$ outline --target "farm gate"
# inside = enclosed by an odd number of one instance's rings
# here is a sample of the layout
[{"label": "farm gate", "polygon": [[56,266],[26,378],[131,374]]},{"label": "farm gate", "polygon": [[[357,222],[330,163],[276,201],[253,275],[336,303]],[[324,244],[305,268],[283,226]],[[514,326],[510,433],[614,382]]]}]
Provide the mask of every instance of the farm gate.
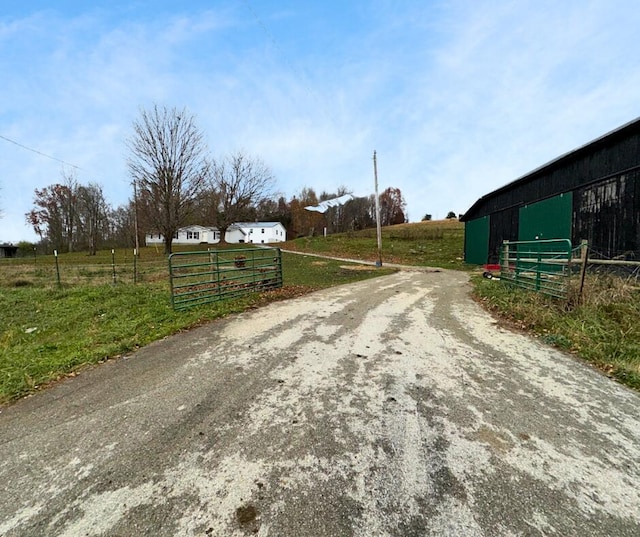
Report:
[{"label": "farm gate", "polygon": [[282,257],[280,248],[246,248],[173,253],[169,257],[169,270],[172,307],[177,310],[185,309],[190,307],[282,287]]},{"label": "farm gate", "polygon": [[559,298],[567,298],[567,283],[571,274],[572,252],[571,240],[566,239],[552,239],[548,240],[524,241],[503,241],[500,258],[500,276],[502,280],[507,281],[519,287],[536,291]]}]

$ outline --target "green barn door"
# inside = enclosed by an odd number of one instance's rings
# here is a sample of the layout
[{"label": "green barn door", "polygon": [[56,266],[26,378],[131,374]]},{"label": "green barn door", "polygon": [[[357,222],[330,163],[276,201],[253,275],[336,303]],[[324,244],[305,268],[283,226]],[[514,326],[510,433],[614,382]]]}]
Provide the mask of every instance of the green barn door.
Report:
[{"label": "green barn door", "polygon": [[572,223],[572,193],[568,192],[552,198],[522,207],[519,211],[519,232],[518,237],[520,241],[554,239],[571,239]]},{"label": "green barn door", "polygon": [[465,223],[465,262],[471,264],[483,264],[487,263],[489,243],[489,217],[485,216]]}]

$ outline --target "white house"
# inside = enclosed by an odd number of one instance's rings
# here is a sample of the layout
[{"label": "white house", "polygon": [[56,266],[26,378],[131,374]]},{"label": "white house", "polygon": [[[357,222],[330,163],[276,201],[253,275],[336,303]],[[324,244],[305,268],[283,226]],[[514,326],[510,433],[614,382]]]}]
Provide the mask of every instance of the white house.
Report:
[{"label": "white house", "polygon": [[[286,241],[286,230],[280,222],[242,222],[232,224],[226,232],[225,236],[227,243],[270,243]],[[220,233],[217,228],[194,225],[179,229],[173,240],[173,244],[180,245],[215,244],[220,241]],[[164,237],[158,233],[148,233],[145,237],[145,242],[147,246],[164,244]]]},{"label": "white house", "polygon": [[[214,244],[220,241],[220,234],[217,228],[194,225],[179,229],[173,239],[173,244]],[[148,233],[145,237],[146,246],[164,244],[164,239],[162,235],[158,233]]]},{"label": "white house", "polygon": [[231,225],[228,229],[225,236],[227,242],[232,243],[273,243],[286,241],[286,230],[280,222],[239,222]]}]

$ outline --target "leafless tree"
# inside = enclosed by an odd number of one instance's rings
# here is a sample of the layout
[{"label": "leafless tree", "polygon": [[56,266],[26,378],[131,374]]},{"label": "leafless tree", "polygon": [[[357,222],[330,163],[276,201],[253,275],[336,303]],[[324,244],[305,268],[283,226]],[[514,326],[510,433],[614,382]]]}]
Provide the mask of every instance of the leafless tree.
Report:
[{"label": "leafless tree", "polygon": [[123,247],[135,247],[136,243],[135,232],[135,208],[132,200],[126,204],[121,205],[110,211],[109,220],[110,229],[109,236],[109,240],[112,246]]},{"label": "leafless tree", "polygon": [[87,186],[80,186],[77,188],[78,208],[78,231],[82,237],[89,252],[89,255],[96,255],[98,243],[108,235],[108,217],[110,209],[105,199],[102,188],[99,184],[91,183]]},{"label": "leafless tree", "polygon": [[133,123],[134,135],[128,142],[129,154],[127,165],[137,188],[139,207],[145,214],[147,222],[163,235],[165,243],[165,253],[171,253],[173,239],[178,229],[186,223],[194,207],[194,203],[205,184],[210,169],[203,135],[196,125],[194,117],[185,110],[155,106],[150,110],[142,110],[140,118]]},{"label": "leafless tree", "polygon": [[214,162],[211,177],[211,188],[215,195],[216,205],[213,209],[213,218],[220,232],[221,242],[225,241],[226,231],[232,223],[247,219],[256,214],[256,208],[264,198],[270,198],[275,181],[270,169],[261,159],[247,156],[243,151],[238,151]]}]

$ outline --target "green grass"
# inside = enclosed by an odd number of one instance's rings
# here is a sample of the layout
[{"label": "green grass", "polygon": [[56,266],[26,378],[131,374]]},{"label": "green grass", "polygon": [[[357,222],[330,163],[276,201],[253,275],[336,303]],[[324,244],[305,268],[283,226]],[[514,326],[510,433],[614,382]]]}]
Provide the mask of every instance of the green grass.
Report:
[{"label": "green grass", "polygon": [[[33,281],[28,285],[13,285],[7,279],[0,292],[0,404],[29,393],[50,382],[75,372],[85,366],[113,358],[171,334],[226,315],[270,302],[304,294],[322,288],[390,273],[390,270],[349,270],[347,264],[335,261],[320,261],[316,258],[284,253],[283,258],[284,287],[280,290],[217,303],[177,312],[170,307],[166,263],[162,273],[158,271],[157,280],[138,284],[63,285],[60,289],[54,284],[38,286]],[[60,255],[60,260],[71,266],[70,259]],[[110,254],[104,258],[110,262]]]},{"label": "green grass", "polygon": [[589,276],[583,300],[579,306],[569,308],[566,302],[554,299],[506,285],[497,280],[487,280],[479,277],[474,279],[475,296],[483,303],[502,318],[522,329],[529,331],[541,337],[545,342],[578,355],[617,380],[640,391],[640,291],[629,282],[613,276]]},{"label": "green grass", "polygon": [[[464,224],[455,220],[446,220],[397,225],[382,228],[382,255],[383,263],[393,263],[416,266],[426,266],[465,270],[471,268],[463,262],[464,234]],[[291,250],[369,261],[376,261],[378,257],[376,229],[368,229],[361,231],[330,235],[326,237],[304,237],[286,242],[282,247]]]}]

